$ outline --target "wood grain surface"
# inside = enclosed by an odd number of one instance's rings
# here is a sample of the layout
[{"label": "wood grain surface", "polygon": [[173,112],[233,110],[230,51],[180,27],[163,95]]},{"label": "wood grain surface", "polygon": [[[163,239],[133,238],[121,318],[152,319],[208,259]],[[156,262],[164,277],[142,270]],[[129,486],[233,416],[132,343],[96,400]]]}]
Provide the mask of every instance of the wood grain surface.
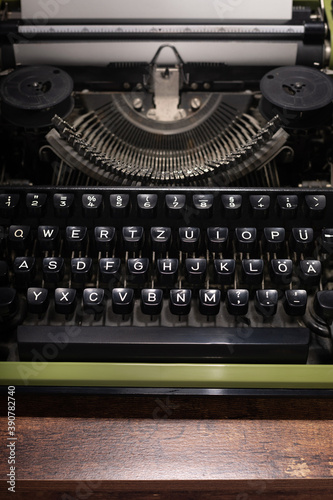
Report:
[{"label": "wood grain surface", "polygon": [[245,500],[272,498],[333,500],[333,400],[306,398],[302,399],[286,398],[175,396],[116,396],[26,395],[18,394],[16,411],[17,453],[17,486],[15,495],[7,493],[6,476],[8,470],[6,441],[8,436],[5,404],[1,406],[0,488],[3,493],[2,498],[89,499],[110,498],[153,499],[195,499],[199,498]]}]

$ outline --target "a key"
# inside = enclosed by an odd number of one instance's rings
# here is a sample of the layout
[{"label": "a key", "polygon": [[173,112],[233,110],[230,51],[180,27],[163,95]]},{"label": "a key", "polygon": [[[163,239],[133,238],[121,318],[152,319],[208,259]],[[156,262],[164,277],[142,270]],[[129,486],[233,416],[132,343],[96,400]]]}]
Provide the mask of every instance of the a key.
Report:
[{"label": "a key", "polygon": [[301,260],[300,263],[299,274],[300,278],[304,285],[311,286],[315,286],[319,284],[321,276],[322,266],[320,260]]},{"label": "a key", "polygon": [[15,277],[15,282],[17,287],[26,287],[30,285],[34,277],[35,273],[35,257],[16,257],[13,264],[13,269]]}]

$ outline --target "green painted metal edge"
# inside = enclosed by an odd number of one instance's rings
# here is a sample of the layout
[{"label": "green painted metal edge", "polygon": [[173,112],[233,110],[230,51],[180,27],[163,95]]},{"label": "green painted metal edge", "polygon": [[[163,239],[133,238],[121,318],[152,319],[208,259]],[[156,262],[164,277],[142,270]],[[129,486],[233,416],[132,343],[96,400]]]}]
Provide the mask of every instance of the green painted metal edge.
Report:
[{"label": "green painted metal edge", "polygon": [[332,4],[331,0],[324,0],[324,5],[326,17],[326,20],[329,28],[331,39],[331,53],[330,57],[329,66],[331,68],[333,68],[333,53],[332,46],[333,26],[333,19]]},{"label": "green painted metal edge", "polygon": [[294,388],[333,389],[333,365],[301,365],[211,364],[197,364],[109,363],[80,363],[70,362],[54,363],[32,362],[0,362],[0,385],[53,386],[89,386],[118,387],[162,387],[223,388]]}]

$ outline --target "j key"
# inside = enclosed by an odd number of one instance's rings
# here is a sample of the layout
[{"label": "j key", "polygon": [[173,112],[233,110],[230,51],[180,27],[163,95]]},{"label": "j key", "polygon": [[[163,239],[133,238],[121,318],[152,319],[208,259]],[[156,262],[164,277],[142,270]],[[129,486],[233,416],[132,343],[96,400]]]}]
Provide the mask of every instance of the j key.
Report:
[{"label": "j key", "polygon": [[205,278],[206,273],[207,263],[206,259],[200,258],[186,258],[185,261],[185,271],[186,277],[188,282],[194,284],[199,284],[203,282]]},{"label": "j key", "polygon": [[263,239],[263,243],[264,249],[268,252],[276,253],[280,251],[283,247],[285,239],[285,229],[280,227],[271,227],[267,228],[264,228]]},{"label": "j key", "polygon": [[28,214],[33,217],[41,217],[45,212],[47,199],[47,195],[44,193],[28,193],[26,196],[26,205]]},{"label": "j key", "polygon": [[43,259],[42,266],[44,280],[49,283],[59,283],[63,279],[64,273],[64,259],[60,257],[48,257]]},{"label": "j key", "polygon": [[99,269],[100,281],[104,283],[110,283],[119,282],[121,275],[120,271],[121,267],[121,260],[118,258],[101,258],[99,261]]},{"label": "j key", "polygon": [[304,290],[285,290],[285,296],[284,307],[287,314],[293,316],[300,316],[304,315],[306,311],[307,297],[307,292]]},{"label": "j key", "polygon": [[171,227],[152,227],[150,231],[150,235],[151,243],[153,251],[158,252],[164,253],[169,249],[171,241]]},{"label": "j key", "polygon": [[223,195],[221,196],[222,204],[225,216],[233,219],[237,218],[241,215],[242,201],[242,195],[239,195],[235,194],[233,195]]},{"label": "j key", "polygon": [[144,231],[143,227],[137,226],[131,226],[129,227],[127,226],[122,228],[122,233],[124,248],[126,251],[133,252],[139,251],[143,247],[144,239]]},{"label": "j key", "polygon": [[0,216],[5,218],[9,218],[13,217],[17,209],[19,203],[19,199],[20,199],[18,194],[0,194]]},{"label": "j key", "polygon": [[5,318],[12,315],[16,312],[18,303],[17,293],[14,288],[4,287],[0,287],[0,317]]},{"label": "j key", "polygon": [[231,285],[234,281],[236,264],[235,260],[231,259],[215,259],[214,262],[214,274],[216,282],[222,285]]},{"label": "j key", "polygon": [[111,212],[114,218],[123,218],[127,216],[129,212],[130,204],[130,199],[128,194],[112,194],[114,195],[110,195],[110,202]]},{"label": "j key", "polygon": [[158,199],[157,194],[138,194],[137,196],[137,200],[138,212],[141,217],[146,218],[151,218],[155,216],[156,215],[157,205]]},{"label": "j key", "polygon": [[86,247],[87,241],[87,228],[80,226],[66,226],[66,240],[67,246],[70,251],[84,251]]},{"label": "j key", "polygon": [[199,309],[200,313],[207,316],[212,315],[218,315],[220,308],[221,294],[220,290],[208,289],[201,289],[199,292]]},{"label": "j key", "polygon": [[112,309],[115,314],[120,314],[125,315],[129,314],[133,311],[134,303],[134,290],[129,288],[114,288],[112,291]]},{"label": "j key", "polygon": [[333,252],[333,228],[327,228],[322,230],[321,239],[321,252],[324,253],[332,254]]},{"label": "j key", "polygon": [[333,318],[333,290],[324,290],[322,291],[318,291],[315,296],[314,305],[314,309],[317,315],[324,319],[327,322],[331,323]]},{"label": "j key", "polygon": [[91,277],[92,265],[92,258],[72,258],[71,261],[71,273],[72,281],[76,283],[81,283],[81,284],[85,283],[89,281]]},{"label": "j key", "polygon": [[291,259],[271,259],[271,274],[272,280],[275,284],[280,285],[285,285],[290,284],[292,279],[293,265]]},{"label": "j key", "polygon": [[191,305],[192,291],[188,289],[171,289],[170,292],[170,299],[169,306],[171,314],[180,315],[185,315],[189,314],[191,309]]},{"label": "j key", "polygon": [[9,231],[8,238],[11,249],[18,251],[22,251],[22,254],[28,248],[31,240],[31,230],[30,226],[20,225],[13,225],[9,227]]},{"label": "j key", "polygon": [[326,206],[326,197],[327,196],[323,195],[313,194],[315,195],[306,195],[305,198],[305,210],[307,214],[314,218],[320,218],[324,213]]},{"label": "j key", "polygon": [[59,226],[38,226],[37,236],[39,247],[42,251],[52,251],[57,249],[60,239]]},{"label": "j key", "polygon": [[171,195],[166,195],[165,200],[166,207],[167,211],[167,214],[171,217],[176,218],[180,218],[183,214],[186,208],[186,196],[182,194],[169,194]]},{"label": "j key", "polygon": [[316,260],[301,260],[300,263],[300,273],[299,273],[301,281],[306,285],[311,286],[317,286],[320,281],[322,266],[320,261]]},{"label": "j key", "polygon": [[222,253],[226,251],[227,247],[228,239],[228,228],[222,227],[208,227],[207,230],[207,243],[208,249],[212,252],[218,253]]},{"label": "j key", "polygon": [[244,253],[250,253],[254,251],[256,247],[257,237],[257,232],[256,228],[235,228],[235,237],[236,251]]},{"label": "j key", "polygon": [[270,204],[270,196],[266,195],[250,195],[249,200],[253,215],[256,218],[264,218],[268,215]]},{"label": "j key", "polygon": [[54,298],[55,312],[66,315],[72,314],[75,310],[76,304],[76,290],[71,288],[57,288],[55,291]]},{"label": "j key", "polygon": [[115,228],[108,226],[97,226],[94,230],[94,237],[95,247],[98,252],[112,252],[115,245]]},{"label": "j key", "polygon": [[148,272],[149,268],[149,258],[129,258],[127,263],[128,273],[128,280],[133,283],[144,283],[147,279]]},{"label": "j key", "polygon": [[66,193],[60,194],[61,193],[56,193],[53,197],[53,205],[56,217],[57,216],[63,218],[69,217],[70,216],[74,206],[74,194],[70,193]]},{"label": "j key", "polygon": [[29,312],[36,314],[41,314],[45,313],[48,307],[49,301],[48,292],[49,291],[45,288],[32,287],[27,289],[27,304]]},{"label": "j key", "polygon": [[284,218],[295,218],[296,216],[298,205],[298,196],[296,195],[278,195],[277,198],[277,208],[278,214]]},{"label": "j key", "polygon": [[5,286],[8,284],[9,273],[8,264],[4,261],[0,261],[0,287]]},{"label": "j key", "polygon": [[13,269],[15,276],[15,280],[16,286],[20,287],[24,287],[29,285],[32,281],[34,277],[35,273],[35,257],[16,257],[13,264]]},{"label": "j key", "polygon": [[193,195],[193,204],[194,208],[199,212],[197,212],[199,216],[210,217],[212,214],[212,209],[214,200],[214,196],[211,194],[207,194],[199,195],[201,194],[197,194]]},{"label": "j key", "polygon": [[264,264],[263,259],[243,259],[242,262],[242,269],[243,279],[247,284],[252,285],[257,285],[261,283],[263,278]]},{"label": "j key", "polygon": [[178,269],[179,263],[178,259],[171,259],[157,259],[157,268],[158,280],[161,285],[169,286],[168,285],[172,286],[175,282],[177,278],[178,274]]},{"label": "j key", "polygon": [[143,313],[149,315],[157,315],[161,313],[163,301],[163,291],[160,289],[142,289],[141,292],[141,309]]},{"label": "j key", "polygon": [[83,213],[85,217],[98,217],[101,213],[103,205],[103,196],[100,194],[89,193],[87,194],[83,194],[82,197],[82,203]]},{"label": "j key", "polygon": [[197,227],[180,227],[179,230],[179,244],[181,252],[196,252],[199,247],[200,233],[200,229]]},{"label": "j key", "polygon": [[290,245],[293,250],[298,253],[311,253],[313,246],[313,228],[293,228],[291,233],[290,240]]},{"label": "j key", "polygon": [[245,289],[229,289],[227,292],[227,299],[226,303],[228,312],[232,315],[246,315],[248,311],[249,299],[249,291]]},{"label": "j key", "polygon": [[255,307],[258,313],[265,317],[270,317],[276,314],[278,302],[278,291],[274,289],[262,289],[256,291],[255,302]]},{"label": "j key", "polygon": [[85,312],[89,314],[99,314],[103,312],[104,308],[104,290],[100,288],[87,288],[83,290],[83,307]]}]

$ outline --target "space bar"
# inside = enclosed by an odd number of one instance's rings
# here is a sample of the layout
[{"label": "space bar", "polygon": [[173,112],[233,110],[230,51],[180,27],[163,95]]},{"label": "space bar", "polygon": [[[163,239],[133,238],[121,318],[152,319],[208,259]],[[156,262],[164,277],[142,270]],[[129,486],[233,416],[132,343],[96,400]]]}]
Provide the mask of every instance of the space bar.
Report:
[{"label": "space bar", "polygon": [[39,360],[46,361],[150,362],[229,363],[305,363],[307,359],[310,333],[306,328],[267,328],[197,327],[139,327],[89,326],[85,327],[73,326],[36,326],[20,325],[17,334],[20,360],[25,361]]}]

